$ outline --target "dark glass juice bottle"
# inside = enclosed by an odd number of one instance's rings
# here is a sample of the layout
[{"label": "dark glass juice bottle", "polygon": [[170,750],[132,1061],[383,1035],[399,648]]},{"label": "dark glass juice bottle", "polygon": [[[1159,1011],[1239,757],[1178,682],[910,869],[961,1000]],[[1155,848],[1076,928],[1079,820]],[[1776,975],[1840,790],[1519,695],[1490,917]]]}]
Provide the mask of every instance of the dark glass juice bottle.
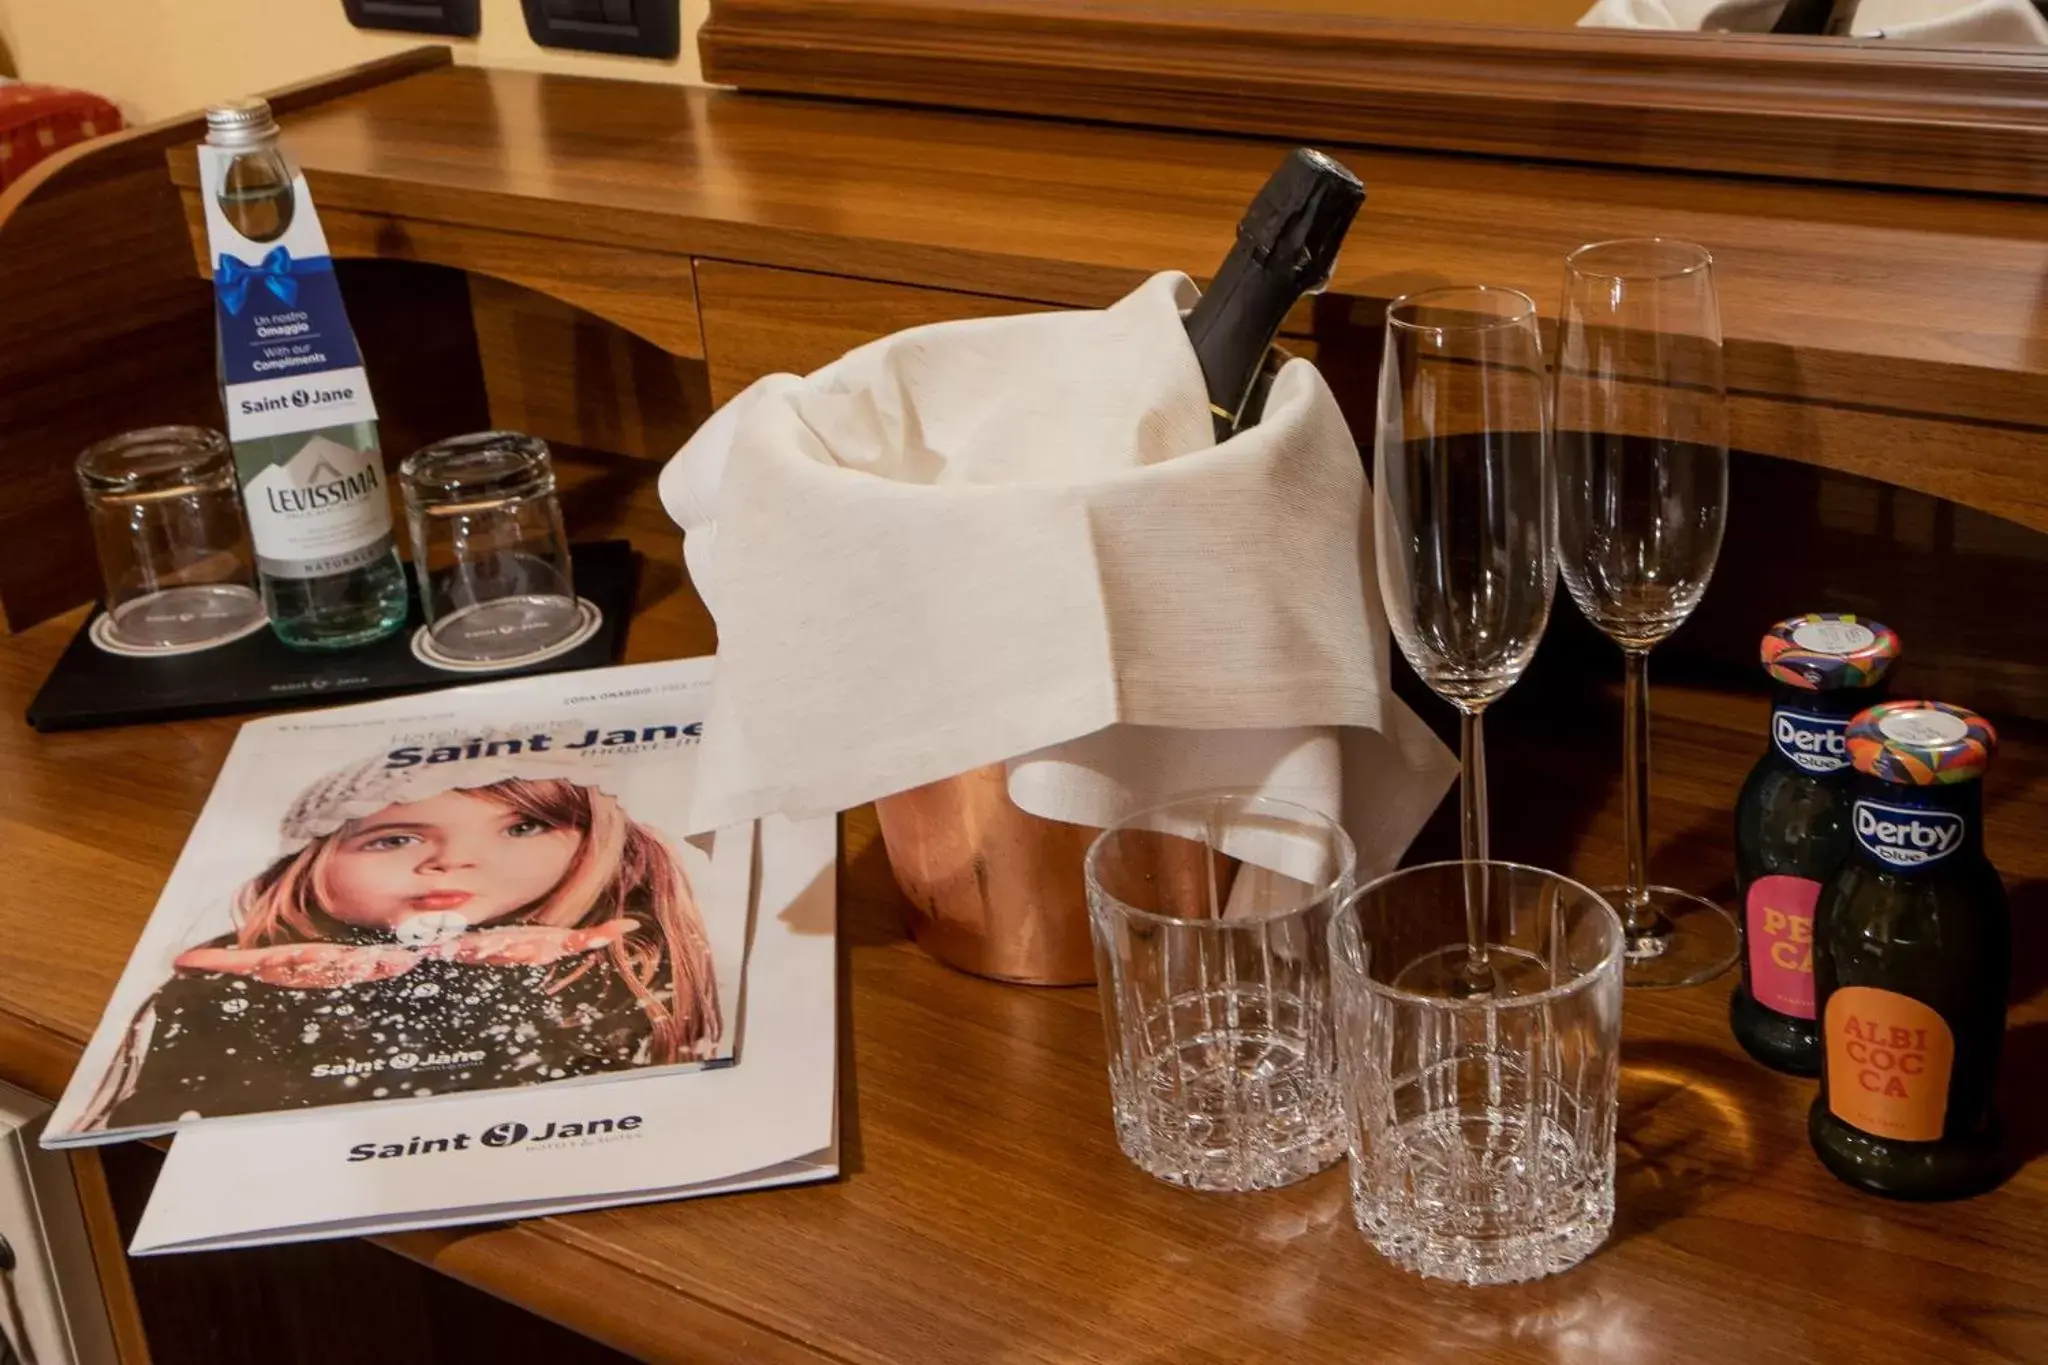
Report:
[{"label": "dark glass juice bottle", "polygon": [[1759,657],[1775,685],[1769,745],[1744,784],[1735,811],[1738,906],[1743,938],[1741,978],[1729,1001],[1732,1032],[1749,1054],[1766,1065],[1795,1075],[1818,1076],[1821,1065],[1812,968],[1813,914],[1823,885],[1849,852],[1849,760],[1844,732],[1851,718],[1880,698],[1885,677],[1901,651],[1897,635],[1880,623],[1844,613],[1813,613],[1777,623],[1764,635]]},{"label": "dark glass juice bottle", "polygon": [[1815,982],[1823,1039],[1822,1085],[1809,1119],[1810,1140],[1826,1167],[1845,1182],[1888,1197],[1919,1199],[1959,1198],[1991,1187],[1998,1179],[1993,1089],[2003,1036],[2011,956],[2009,911],[2000,878],[1982,851],[1980,782],[1997,743],[1992,726],[1971,711],[1937,702],[1902,701],[1877,705],[1853,719],[1846,738],[1857,776],[1851,808],[1852,853],[1823,891],[1816,922]]}]

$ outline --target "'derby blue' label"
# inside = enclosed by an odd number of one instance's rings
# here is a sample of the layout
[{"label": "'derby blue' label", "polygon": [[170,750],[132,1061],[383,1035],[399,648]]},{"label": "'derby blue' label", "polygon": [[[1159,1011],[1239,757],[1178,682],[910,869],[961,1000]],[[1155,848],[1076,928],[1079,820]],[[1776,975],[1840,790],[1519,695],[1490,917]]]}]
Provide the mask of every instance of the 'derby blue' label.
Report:
[{"label": "'derby blue' label", "polygon": [[1834,773],[1848,767],[1849,759],[1845,740],[1846,720],[1780,709],[1772,714],[1772,736],[1774,745],[1783,756],[1804,771],[1816,774]]},{"label": "'derby blue' label", "polygon": [[1853,822],[1856,839],[1867,852],[1889,866],[1904,868],[1922,868],[1947,858],[1964,845],[1967,829],[1965,817],[1952,812],[1894,805],[1859,799],[1853,806]]}]

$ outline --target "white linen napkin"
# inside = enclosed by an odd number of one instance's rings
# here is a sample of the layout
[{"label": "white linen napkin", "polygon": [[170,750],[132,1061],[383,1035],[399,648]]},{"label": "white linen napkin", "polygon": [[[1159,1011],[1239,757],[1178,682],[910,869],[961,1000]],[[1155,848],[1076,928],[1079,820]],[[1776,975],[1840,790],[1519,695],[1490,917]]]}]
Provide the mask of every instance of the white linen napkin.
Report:
[{"label": "white linen napkin", "polygon": [[812,375],[763,378],[711,417],[662,473],[661,496],[684,532],[687,566],[719,626],[719,663],[703,741],[691,829],[717,828],[776,810],[796,818],[834,811],[990,763],[1009,762],[1012,799],[1043,817],[1099,825],[1188,790],[1238,788],[1296,800],[1342,820],[1359,844],[1361,874],[1391,868],[1456,775],[1453,758],[1389,688],[1389,640],[1374,573],[1369,509],[1360,457],[1320,372],[1297,359],[1276,375],[1259,424],[1216,445],[1203,380],[1179,318],[1197,294],[1185,275],[1159,274],[1110,309],[955,322],[911,329],[855,350]]},{"label": "white linen napkin", "polygon": [[[1923,44],[1975,44],[2048,45],[2048,23],[2030,0],[1862,0],[1849,23],[1851,37],[1872,37]],[[1784,8],[1784,0],[1599,0],[1576,22],[1581,26],[1768,33]]]}]

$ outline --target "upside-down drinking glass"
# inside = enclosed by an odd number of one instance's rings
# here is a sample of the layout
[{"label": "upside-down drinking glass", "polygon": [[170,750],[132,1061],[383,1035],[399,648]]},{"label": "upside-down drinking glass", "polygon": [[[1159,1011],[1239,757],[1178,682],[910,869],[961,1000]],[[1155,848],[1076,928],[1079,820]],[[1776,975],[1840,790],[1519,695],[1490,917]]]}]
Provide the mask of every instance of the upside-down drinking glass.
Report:
[{"label": "upside-down drinking glass", "polygon": [[1725,907],[1684,890],[1649,885],[1647,868],[1649,797],[1648,652],[1684,621],[1705,593],[1721,545],[1728,497],[1727,426],[1720,321],[1710,253],[1700,246],[1660,238],[1584,245],[1568,257],[1559,332],[1554,415],[1561,569],[1569,592],[1587,618],[1621,647],[1625,657],[1624,746],[1626,886],[1607,890],[1629,928],[1627,983],[1633,987],[1684,986],[1713,978],[1733,963],[1739,943],[1736,921]]},{"label": "upside-down drinking glass", "polygon": [[401,463],[400,476],[428,636],[439,655],[462,664],[502,663],[530,658],[576,635],[585,622],[573,585],[571,561],[549,448],[539,438],[512,432],[495,431],[451,438],[423,447]]},{"label": "upside-down drinking glass", "polygon": [[79,455],[75,469],[90,517],[105,586],[107,644],[128,654],[177,653],[223,643],[251,632],[267,618],[255,585],[254,560],[231,448],[219,432],[191,426],[166,426],[124,433],[98,442]]},{"label": "upside-down drinking glass", "polygon": [[1114,1119],[1121,1148],[1139,1167],[1162,1180],[1200,1190],[1233,1191],[1284,1186],[1327,1167],[1343,1153],[1343,1135],[1329,1003],[1328,925],[1352,881],[1355,857],[1351,840],[1337,824],[1304,807],[1260,797],[1222,794],[1186,798],[1139,813],[1103,832],[1087,853],[1085,868],[1107,1044]]}]

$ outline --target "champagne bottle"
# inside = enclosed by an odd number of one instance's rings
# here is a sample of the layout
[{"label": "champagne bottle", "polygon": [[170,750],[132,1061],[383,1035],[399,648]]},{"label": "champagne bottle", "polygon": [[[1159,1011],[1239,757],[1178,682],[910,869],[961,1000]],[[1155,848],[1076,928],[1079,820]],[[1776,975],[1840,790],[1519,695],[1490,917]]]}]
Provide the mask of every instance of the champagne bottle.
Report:
[{"label": "champagne bottle", "polygon": [[1778,35],[1848,35],[1858,7],[1858,0],[1789,0],[1769,32]]},{"label": "champagne bottle", "polygon": [[1319,290],[1328,282],[1342,241],[1366,195],[1365,188],[1354,174],[1326,154],[1307,148],[1296,148],[1270,177],[1238,225],[1237,239],[1209,287],[1184,321],[1203,373],[1219,442],[1258,418],[1259,382],[1266,355],[1288,311],[1302,294]]}]

